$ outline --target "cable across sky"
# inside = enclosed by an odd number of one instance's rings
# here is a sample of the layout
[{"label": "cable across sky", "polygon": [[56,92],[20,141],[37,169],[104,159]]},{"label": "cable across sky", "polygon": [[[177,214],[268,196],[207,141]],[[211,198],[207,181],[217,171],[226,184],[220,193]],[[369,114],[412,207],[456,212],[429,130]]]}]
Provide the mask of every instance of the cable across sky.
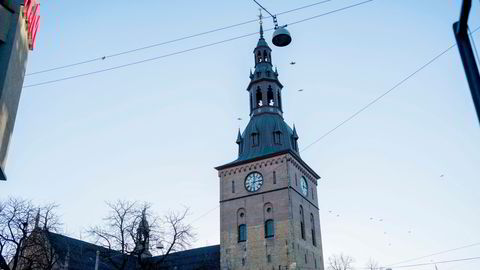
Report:
[{"label": "cable across sky", "polygon": [[[120,52],[90,59],[85,60],[69,64],[51,68],[46,69],[34,72],[28,73],[25,76],[40,74],[75,66],[81,65],[95,61],[106,60],[107,58],[111,58],[135,52],[148,49],[181,41],[209,34],[216,32],[225,30],[233,28],[258,21],[258,18],[230,25],[190,35],[162,42],[157,43]],[[334,0],[323,0],[314,3],[289,10],[278,13],[277,16],[309,8],[325,3],[333,1]],[[266,18],[270,18],[270,16]]]},{"label": "cable across sky", "polygon": [[[149,62],[160,59],[181,54],[192,51],[195,51],[201,49],[240,39],[258,34],[258,30],[257,32],[250,33],[219,41],[175,52],[158,56],[124,64],[107,68],[75,75],[52,80],[27,85],[22,88],[27,88],[49,84],[72,79],[91,75],[105,72],[139,64]],[[304,22],[328,15],[358,6],[374,1],[375,0],[368,0],[340,8],[327,12],[311,17],[289,23],[289,25],[292,25]],[[274,28],[264,29],[265,33],[266,32],[274,30]],[[84,63],[95,61],[93,60],[89,60]]]}]

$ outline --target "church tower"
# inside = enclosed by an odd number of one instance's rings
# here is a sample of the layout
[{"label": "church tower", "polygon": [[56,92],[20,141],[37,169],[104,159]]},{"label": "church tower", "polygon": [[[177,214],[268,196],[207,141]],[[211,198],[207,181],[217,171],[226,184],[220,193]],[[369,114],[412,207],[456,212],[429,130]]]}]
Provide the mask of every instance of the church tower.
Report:
[{"label": "church tower", "polygon": [[317,182],[321,177],[300,158],[297,131],[286,124],[283,118],[282,85],[278,79],[277,69],[273,70],[271,50],[264,38],[262,25],[260,25],[260,38],[254,51],[255,71],[250,73],[250,82],[247,88],[249,94],[250,120],[244,131],[238,133],[236,142],[238,146],[238,158],[233,162],[217,167],[220,180],[220,226],[221,270],[252,269],[319,269],[324,270],[317,190]]}]

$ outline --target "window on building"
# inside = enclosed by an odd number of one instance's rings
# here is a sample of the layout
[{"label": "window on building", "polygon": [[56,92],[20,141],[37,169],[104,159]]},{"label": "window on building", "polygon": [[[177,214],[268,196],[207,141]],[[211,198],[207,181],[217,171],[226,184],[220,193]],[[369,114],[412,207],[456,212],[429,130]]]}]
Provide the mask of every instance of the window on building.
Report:
[{"label": "window on building", "polygon": [[230,182],[232,183],[232,193],[235,193],[235,185],[234,181]]},{"label": "window on building", "polygon": [[258,87],[256,91],[256,103],[258,106],[262,106],[263,104],[262,100],[263,98],[262,93],[260,88]]},{"label": "window on building", "polygon": [[316,258],[314,258],[314,261],[315,269],[319,268],[317,266],[317,262]]},{"label": "window on building", "polygon": [[300,205],[300,225],[301,237],[304,241],[306,239],[305,234],[305,228],[304,213],[302,205]]},{"label": "window on building", "polygon": [[245,224],[242,224],[238,226],[238,242],[245,242],[247,238],[247,228]]},{"label": "window on building", "polygon": [[278,90],[277,91],[277,98],[278,106],[280,109],[281,110],[282,110],[282,106],[280,93],[280,89]]},{"label": "window on building", "polygon": [[259,144],[259,134],[255,132],[256,133],[252,133],[252,146],[258,146]]},{"label": "window on building", "polygon": [[274,237],[274,221],[272,219],[268,219],[270,220],[265,221],[265,238],[269,238]]},{"label": "window on building", "polygon": [[295,185],[298,186],[298,179],[296,173],[295,176]]},{"label": "window on building", "polygon": [[273,171],[273,184],[276,184],[276,173],[277,172]]},{"label": "window on building", "polygon": [[245,266],[245,258],[242,258],[242,266]]},{"label": "window on building", "polygon": [[305,264],[308,264],[307,255],[305,252]]},{"label": "window on building", "polygon": [[282,135],[281,131],[275,131],[273,134],[274,140],[274,144],[281,145],[281,135]]},{"label": "window on building", "polygon": [[250,95],[250,110],[253,110],[253,95]]},{"label": "window on building", "polygon": [[273,106],[274,104],[274,96],[273,91],[271,87],[271,86],[268,87],[267,96],[268,104],[269,106]]},{"label": "window on building", "polygon": [[267,262],[270,263],[271,263],[271,256],[269,253],[267,256]]},{"label": "window on building", "polygon": [[315,226],[314,217],[312,213],[311,212],[310,218],[311,222],[311,226],[312,242],[313,246],[316,246],[317,245],[316,240],[316,235]]}]

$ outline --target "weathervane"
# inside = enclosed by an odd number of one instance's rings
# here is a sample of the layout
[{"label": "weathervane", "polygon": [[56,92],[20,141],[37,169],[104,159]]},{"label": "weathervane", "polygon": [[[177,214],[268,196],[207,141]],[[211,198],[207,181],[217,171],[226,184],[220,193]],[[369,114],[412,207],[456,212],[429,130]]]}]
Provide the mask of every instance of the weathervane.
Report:
[{"label": "weathervane", "polygon": [[263,20],[262,10],[263,9],[259,8],[259,17],[258,15],[259,19],[259,24],[262,25],[263,23],[262,19]]}]

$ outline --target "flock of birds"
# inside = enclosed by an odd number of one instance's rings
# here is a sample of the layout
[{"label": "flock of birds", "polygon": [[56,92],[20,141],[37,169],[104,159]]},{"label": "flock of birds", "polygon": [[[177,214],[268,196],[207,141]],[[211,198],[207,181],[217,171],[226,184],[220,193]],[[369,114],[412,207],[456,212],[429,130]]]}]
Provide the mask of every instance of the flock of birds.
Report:
[{"label": "flock of birds", "polygon": [[[375,221],[382,222],[385,220],[382,218],[377,218],[371,217],[370,216],[369,221],[373,222]],[[329,210],[328,213],[335,216],[336,217],[340,217],[340,214],[336,213],[335,213],[331,210]],[[408,234],[412,234],[412,230],[408,230],[407,232]],[[386,235],[387,235],[387,231],[384,231],[383,234]],[[388,246],[390,246],[393,244],[389,243],[388,242]]]}]

